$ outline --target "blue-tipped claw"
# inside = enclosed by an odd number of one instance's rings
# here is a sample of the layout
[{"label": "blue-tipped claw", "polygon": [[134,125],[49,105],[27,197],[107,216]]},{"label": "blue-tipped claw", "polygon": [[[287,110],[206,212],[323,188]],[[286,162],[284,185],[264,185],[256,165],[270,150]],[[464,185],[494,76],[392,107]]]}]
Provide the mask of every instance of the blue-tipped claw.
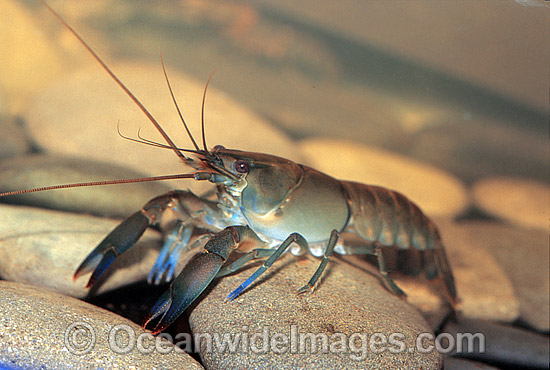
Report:
[{"label": "blue-tipped claw", "polygon": [[130,248],[141,236],[149,225],[149,221],[141,211],[139,211],[130,216],[114,229],[86,258],[80,265],[75,272],[72,279],[75,280],[80,276],[88,272],[93,271],[92,275],[86,286],[88,288],[92,286],[98,278],[102,275],[118,256]]},{"label": "blue-tipped claw", "polygon": [[115,249],[111,247],[111,248],[105,251],[101,260],[93,272],[85,288],[90,288],[105,271],[114,261],[118,256],[118,254]]},{"label": "blue-tipped claw", "polygon": [[[161,296],[152,308],[148,317],[143,325],[144,329],[150,327],[154,335],[164,330],[178,318],[195,300],[206,288],[211,282],[217,274],[224,262],[224,260],[218,254],[212,253],[201,253],[193,258],[185,267],[182,271],[174,280],[167,291]],[[158,321],[154,326],[150,325],[153,321]]]}]

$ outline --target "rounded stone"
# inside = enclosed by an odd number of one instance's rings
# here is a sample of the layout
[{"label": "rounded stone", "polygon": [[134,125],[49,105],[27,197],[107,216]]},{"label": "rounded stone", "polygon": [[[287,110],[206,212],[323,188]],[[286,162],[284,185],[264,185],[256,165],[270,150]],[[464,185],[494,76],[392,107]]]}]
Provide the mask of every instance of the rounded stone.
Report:
[{"label": "rounded stone", "polygon": [[[495,320],[503,322],[512,322],[518,318],[520,313],[520,305],[514,287],[507,274],[506,270],[479,240],[478,233],[467,224],[457,223],[451,220],[438,218],[435,221],[439,228],[455,278],[458,294],[460,301],[458,308],[462,316],[474,319],[480,319]],[[421,307],[426,307],[426,312],[430,311],[426,304],[431,299],[425,299],[422,295],[416,296],[417,289],[409,289],[410,294],[409,299],[412,303],[416,303]]]},{"label": "rounded stone", "polygon": [[[123,139],[121,135],[135,138],[139,136],[165,145],[166,143],[144,114],[99,66],[94,66],[66,76],[42,91],[34,102],[26,116],[29,130],[40,146],[50,152],[68,154],[122,165],[150,175],[161,175],[191,173],[194,169],[184,165],[172,150],[137,143]],[[211,86],[206,97],[205,118],[206,141],[209,148],[218,145],[236,149],[269,153],[295,160],[301,158],[290,139],[255,114],[244,108],[228,96]],[[109,66],[150,111],[166,132],[180,148],[194,149],[173,104],[160,65],[141,62],[133,63],[115,64]],[[168,75],[176,97],[180,103],[180,108],[199,147],[203,147],[200,126],[201,101],[205,83],[168,69]],[[210,187],[204,182],[198,183],[193,180],[180,180],[170,185],[181,189],[191,188],[198,193]]]},{"label": "rounded stone", "polygon": [[550,196],[550,185],[532,180],[518,178],[494,177],[484,179],[473,185],[473,195],[476,205],[485,212],[517,225],[521,226],[548,230],[548,225],[550,214],[549,202]]},{"label": "rounded stone", "polygon": [[79,300],[19,283],[0,281],[0,368],[34,369],[105,368],[203,369],[201,365],[166,339],[156,338],[132,322],[117,315]]},{"label": "rounded stone", "polygon": [[[286,254],[234,301],[224,302],[228,294],[256,269],[254,268],[221,278],[196,306],[190,314],[190,325],[195,336],[207,333],[200,346],[201,357],[206,368],[237,368],[241,369],[264,368],[321,368],[325,369],[408,368],[440,369],[441,359],[437,352],[419,353],[414,344],[419,333],[431,332],[428,325],[414,308],[385,289],[379,279],[367,272],[343,261],[334,259],[330,262],[320,283],[312,294],[296,295],[297,289],[309,280],[320,262],[310,257],[301,259]],[[236,346],[234,352],[220,346],[224,336]],[[389,343],[392,338],[402,341],[399,345]],[[316,346],[312,346],[312,339],[315,335]]]},{"label": "rounded stone", "polygon": [[[64,294],[81,298],[91,293],[85,286],[89,278],[88,274],[74,281],[72,277],[76,269],[84,259],[120,221],[101,219],[93,217],[38,209],[34,208],[2,205],[0,209],[0,278],[33,285]],[[102,293],[141,280],[145,280],[158,254],[160,235],[156,232],[148,229],[137,244],[118,258],[92,288],[92,294]]]},{"label": "rounded stone", "polygon": [[454,216],[461,212],[468,203],[467,193],[463,184],[455,177],[435,167],[386,151],[369,147],[356,142],[322,138],[302,141],[299,146],[307,158],[307,164],[316,169],[342,180],[353,181],[386,187],[400,192],[412,200],[427,214],[433,216]]},{"label": "rounded stone", "polygon": [[449,356],[444,358],[444,365],[443,370],[499,370],[498,368],[484,364],[484,363],[468,360],[463,359]]},{"label": "rounded stone", "polygon": [[[0,199],[5,202],[37,206],[67,211],[122,218],[126,217],[140,209],[152,198],[170,191],[170,187],[161,182],[143,182],[145,183],[123,184],[63,189],[10,196]],[[122,179],[139,178],[144,174],[115,164],[87,159],[66,157],[55,155],[31,155],[4,160],[0,164],[0,192],[21,190],[61,184]]]},{"label": "rounded stone", "polygon": [[[550,360],[550,340],[548,336],[539,334],[520,328],[487,321],[463,319],[456,322],[449,321],[442,330],[457,339],[460,334],[468,333],[475,335],[480,339],[474,341],[472,350],[463,347],[462,353],[457,353],[458,346],[449,354],[455,354],[459,356],[495,364],[503,365],[503,368],[517,368],[540,369],[547,368]],[[479,350],[483,347],[483,351]]]},{"label": "rounded stone", "polygon": [[[460,225],[452,235],[466,239],[471,247],[470,253],[477,257],[476,251],[486,251],[490,253],[493,259],[497,261],[512,284],[519,303],[520,319],[526,325],[547,334],[550,330],[550,251],[548,247],[548,231],[522,228],[490,222],[467,222]],[[500,287],[496,284],[494,293],[501,293],[504,286],[501,282]],[[480,260],[485,262],[486,258],[481,255]],[[481,282],[476,282],[474,288]]]}]

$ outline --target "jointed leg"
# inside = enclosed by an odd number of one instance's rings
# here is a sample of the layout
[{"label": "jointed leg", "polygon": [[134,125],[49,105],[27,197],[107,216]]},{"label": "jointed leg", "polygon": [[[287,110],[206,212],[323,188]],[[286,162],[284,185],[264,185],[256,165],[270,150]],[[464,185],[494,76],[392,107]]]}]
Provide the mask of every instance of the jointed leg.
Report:
[{"label": "jointed leg", "polygon": [[271,255],[264,263],[263,265],[259,267],[253,275],[252,275],[237,288],[227,296],[226,300],[230,301],[236,298],[243,291],[257,278],[267,270],[286,250],[292,243],[296,243],[302,248],[307,248],[308,245],[306,240],[298,233],[292,233]]},{"label": "jointed leg", "polygon": [[222,277],[232,273],[236,271],[242,267],[247,263],[255,259],[271,256],[275,251],[274,249],[261,248],[257,248],[247,253],[219,271],[216,277]]},{"label": "jointed leg", "polygon": [[334,248],[338,240],[339,234],[336,230],[332,230],[331,234],[324,254],[321,263],[311,278],[308,283],[298,290],[298,294],[302,294],[306,292],[312,292],[315,285],[325,268],[329,260],[332,255]]},{"label": "jointed leg", "polygon": [[161,282],[163,277],[165,276],[166,281],[170,281],[173,274],[173,271],[181,253],[188,243],[192,234],[193,226],[186,223],[181,222],[171,230],[166,236],[161,250],[154,265],[149,274],[148,279],[148,283],[157,285]]},{"label": "jointed leg", "polygon": [[398,295],[406,296],[406,294],[400,289],[389,275],[387,271],[382,251],[379,245],[375,248],[375,253],[377,257],[379,268],[380,273],[384,279],[384,281],[389,289],[393,291]]},{"label": "jointed leg", "polygon": [[148,283],[157,285],[163,281],[167,282],[172,280],[177,263],[184,250],[188,251],[196,247],[205,244],[200,239],[213,234],[205,234],[191,244],[193,245],[188,245],[195,227],[208,228],[213,223],[214,212],[212,202],[197,196],[188,191],[173,191],[164,196],[164,200],[165,204],[154,204],[158,211],[159,215],[154,218],[160,218],[160,214],[165,210],[171,210],[173,215],[178,219],[176,223],[171,225],[167,228],[163,228],[163,236],[164,240],[162,248],[156,261],[148,276]]},{"label": "jointed leg", "polygon": [[[204,251],[194,256],[187,264],[182,271],[174,280],[167,291],[160,297],[152,308],[146,321],[144,327],[152,326],[153,333],[157,333],[163,330],[169,325],[208,287],[232,252],[242,246],[265,246],[264,242],[248,226],[231,226],[214,235],[204,246]],[[155,326],[150,324],[156,322]]]},{"label": "jointed leg", "polygon": [[379,245],[374,245],[366,245],[344,246],[345,254],[360,255],[373,255],[377,257],[379,271],[383,279],[383,282],[387,289],[394,292],[398,295],[406,295],[396,284],[391,278],[388,273],[387,270],[383,254],[382,249]]}]

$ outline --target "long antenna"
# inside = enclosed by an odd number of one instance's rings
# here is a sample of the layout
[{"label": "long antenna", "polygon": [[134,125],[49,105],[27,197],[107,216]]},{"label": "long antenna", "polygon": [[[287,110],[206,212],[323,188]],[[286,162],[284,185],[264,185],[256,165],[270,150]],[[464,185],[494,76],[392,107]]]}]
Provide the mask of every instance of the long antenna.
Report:
[{"label": "long antenna", "polygon": [[155,119],[143,105],[135,96],[116,76],[99,57],[87,44],[71,26],[55,11],[43,0],[40,0],[43,5],[70,31],[91,54],[102,67],[134,102],[153,124],[176,154],[182,161],[186,162],[186,157],[179,151],[174,143]]},{"label": "long antenna", "polygon": [[166,82],[168,86],[171,97],[176,108],[179,116],[186,130],[188,135],[191,140],[193,145],[197,151],[201,151],[197,144],[189,129],[181,112],[178,105],[172,90],[171,85],[168,78],[167,73],[165,69],[165,66],[160,48],[159,47],[159,52],[162,68],[165,78]]},{"label": "long antenna", "polygon": [[215,69],[210,75],[204,89],[202,102],[201,121],[202,140],[203,142],[204,151],[208,152],[205,136],[205,128],[204,117],[205,99],[208,86],[215,72]]},{"label": "long antenna", "polygon": [[50,186],[31,189],[22,190],[0,193],[0,197],[22,194],[44,191],[51,190],[71,188],[92,186],[111,185],[117,184],[136,183],[156,181],[189,178],[195,178],[195,174],[177,174],[173,175],[169,175],[150,177],[127,179],[115,180],[88,182],[68,184]]}]

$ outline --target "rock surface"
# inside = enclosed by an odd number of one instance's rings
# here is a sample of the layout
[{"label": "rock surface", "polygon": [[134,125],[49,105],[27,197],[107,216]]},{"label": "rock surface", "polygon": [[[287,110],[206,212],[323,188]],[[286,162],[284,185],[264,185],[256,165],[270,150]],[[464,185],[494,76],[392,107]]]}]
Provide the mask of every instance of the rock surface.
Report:
[{"label": "rock surface", "polygon": [[[206,368],[242,369],[253,368],[322,368],[326,369],[359,368],[409,368],[440,369],[441,359],[437,352],[422,354],[417,351],[415,345],[416,336],[423,332],[430,332],[428,325],[414,308],[385,289],[377,278],[341,260],[334,260],[327,268],[320,284],[312,294],[296,295],[297,289],[308,281],[320,262],[310,257],[298,260],[287,254],[234,301],[224,304],[225,297],[253,272],[254,268],[221,279],[190,313],[190,324],[194,333],[208,333],[218,336],[218,342],[213,338],[210,351],[206,341],[201,344],[201,357]],[[217,344],[224,333],[234,339],[240,338],[235,351],[221,350]],[[390,343],[391,333],[401,333],[402,347],[401,353],[391,353],[399,347]],[[307,332],[319,336],[316,348],[311,347],[311,337],[306,337]],[[328,342],[323,354],[322,340]],[[380,337],[370,338],[374,333],[380,333]]]},{"label": "rock surface", "polygon": [[164,339],[156,339],[132,322],[112,313],[76,299],[22,284],[0,281],[0,349],[0,367],[31,369],[115,368],[184,369],[203,369],[196,361]]},{"label": "rock surface", "polygon": [[455,266],[462,266],[455,269],[455,273],[457,282],[457,288],[460,293],[460,299],[459,310],[466,317],[499,320],[505,322],[513,322],[519,315],[519,304],[512,285],[506,275],[498,263],[486,252],[476,252],[475,257],[466,253],[456,253],[456,249],[451,247],[449,253],[454,257],[449,257],[455,261]]},{"label": "rock surface", "polygon": [[[124,135],[136,138],[141,127],[141,137],[166,144],[145,116],[103,70],[95,66],[80,71],[64,78],[42,91],[33,103],[27,117],[29,130],[40,146],[53,153],[69,154],[119,164],[150,175],[163,175],[193,172],[192,168],[185,166],[172,151],[138,144],[124,139],[117,135],[117,124]],[[289,138],[256,115],[240,106],[233,100],[211,86],[208,92],[205,111],[206,139],[209,146],[219,145],[242,150],[266,152],[291,159],[299,159],[300,155]],[[193,148],[173,105],[160,66],[140,63],[111,64],[112,69],[140,99],[175,142],[182,148]],[[204,84],[184,75],[168,70],[168,75],[184,116],[201,147],[200,126],[200,107]],[[185,181],[178,180],[173,186],[182,189],[190,188],[198,192],[205,190],[209,185],[191,180]]]},{"label": "rock surface", "polygon": [[516,225],[544,230],[548,230],[550,213],[550,186],[542,183],[531,180],[516,178],[494,177],[496,178],[487,178],[476,183],[473,187],[473,195],[476,205],[484,211]]},{"label": "rock surface", "polygon": [[[73,212],[87,213],[112,217],[125,218],[140,209],[151,199],[156,196],[169,192],[170,188],[161,182],[144,182],[146,183],[85,187],[41,192],[12,196],[0,199],[6,202],[38,206]],[[5,160],[0,163],[0,192],[26,189],[61,184],[143,177],[143,174],[114,164],[90,160],[52,155],[32,155]]]},{"label": "rock surface", "polygon": [[519,302],[513,286],[504,268],[499,264],[497,259],[485,249],[483,244],[479,243],[478,234],[470,229],[468,225],[458,224],[448,220],[437,219],[436,221],[448,251],[448,255],[454,272],[460,299],[459,309],[465,317],[477,319],[486,319],[504,322],[512,322],[519,317]]},{"label": "rock surface", "polygon": [[[494,9],[489,3],[477,2],[469,4],[458,2],[445,2],[434,8],[432,3],[389,2],[359,2],[348,0],[336,4],[330,1],[317,1],[318,8],[312,7],[312,2],[278,1],[261,0],[253,3],[269,4],[271,10],[282,18],[301,21],[310,27],[345,36],[352,40],[358,40],[360,45],[379,45],[397,55],[406,56],[425,65],[433,66],[437,70],[460,76],[479,85],[490,86],[495,90],[517,97],[543,109],[547,108],[547,89],[547,82],[541,73],[548,65],[543,61],[549,59],[549,50],[540,50],[536,47],[548,40],[543,35],[547,22],[543,11],[549,10],[540,7],[548,4],[543,1],[522,1],[511,3],[509,7]],[[526,60],[534,60],[533,69],[516,68]],[[359,64],[357,73],[374,73],[371,66],[367,68]],[[522,50],[521,54],[509,55],[508,50]],[[496,12],[494,18],[489,19],[484,15],[492,11]],[[405,72],[393,69],[394,75]],[[396,18],[400,20],[399,27],[395,27]],[[347,59],[356,54],[341,56]],[[429,85],[431,80],[421,81]]]},{"label": "rock surface", "polygon": [[457,358],[448,356],[444,358],[444,365],[443,370],[498,370],[498,368],[484,364],[484,363]]},{"label": "rock surface", "polygon": [[0,86],[0,116],[4,116],[9,115],[8,112],[8,103],[7,94],[4,88]]},{"label": "rock surface", "polygon": [[548,233],[544,231],[514,227],[495,223],[481,222],[468,222],[460,225],[456,232],[463,235],[476,250],[485,250],[489,251],[505,272],[512,284],[520,305],[520,319],[529,326],[546,333],[550,331],[550,252],[548,246]]},{"label": "rock surface", "polygon": [[457,323],[450,322],[443,328],[443,332],[449,333],[458,339],[457,333],[482,333],[484,340],[484,353],[480,352],[478,349],[482,341],[477,339],[471,352],[464,346],[462,352],[458,356],[509,366],[533,368],[547,368],[549,363],[550,357],[548,350],[550,342],[548,337],[525,330],[500,324],[477,320],[461,320]]},{"label": "rock surface", "polygon": [[[73,282],[72,277],[76,269],[83,260],[120,221],[111,220],[32,208],[2,205],[0,209],[0,275],[2,279],[26,283],[76,297],[84,297],[90,292],[85,287],[90,275],[84,276]],[[149,229],[135,246],[116,260],[110,268],[92,289],[93,293],[105,292],[146,278],[155,261],[159,246],[159,234]]]},{"label": "rock surface", "polygon": [[426,214],[433,216],[453,216],[459,213],[464,209],[468,202],[466,190],[463,184],[456,178],[441,170],[426,164],[392,153],[383,150],[371,148],[356,142],[320,138],[322,139],[309,139],[301,142],[300,147],[307,157],[307,164],[318,170],[340,179],[387,187],[400,192],[419,205]]}]

